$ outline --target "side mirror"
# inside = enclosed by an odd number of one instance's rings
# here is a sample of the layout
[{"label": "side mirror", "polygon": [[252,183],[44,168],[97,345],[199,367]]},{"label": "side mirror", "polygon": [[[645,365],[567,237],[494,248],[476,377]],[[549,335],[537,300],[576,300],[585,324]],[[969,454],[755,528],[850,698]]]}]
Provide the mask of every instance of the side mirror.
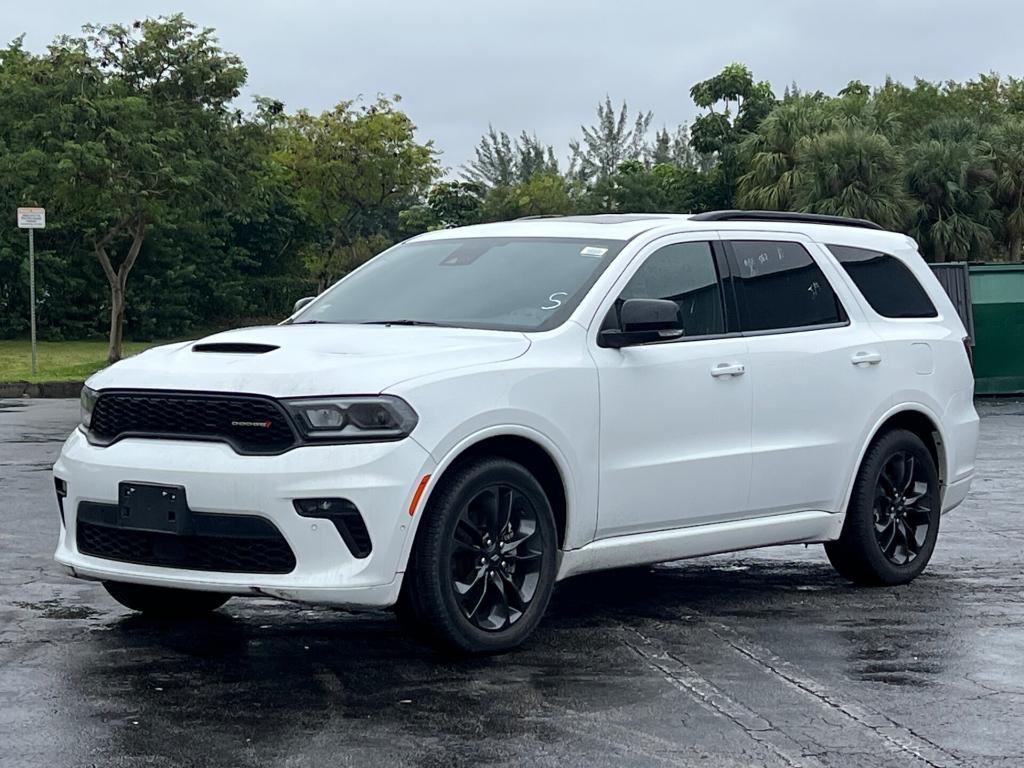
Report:
[{"label": "side mirror", "polygon": [[610,329],[602,331],[599,337],[601,346],[616,348],[677,338],[683,335],[684,329],[679,317],[679,307],[674,301],[658,299],[628,299],[622,305],[620,311],[621,329]]},{"label": "side mirror", "polygon": [[293,314],[297,312],[304,307],[314,300],[317,297],[305,297],[296,301],[293,307]]}]

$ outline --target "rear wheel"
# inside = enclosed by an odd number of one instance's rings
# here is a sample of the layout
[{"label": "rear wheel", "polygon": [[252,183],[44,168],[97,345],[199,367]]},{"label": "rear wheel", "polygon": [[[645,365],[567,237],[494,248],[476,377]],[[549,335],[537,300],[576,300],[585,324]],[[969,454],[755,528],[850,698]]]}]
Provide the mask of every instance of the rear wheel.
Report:
[{"label": "rear wheel", "polygon": [[230,599],[230,595],[220,593],[167,588],[119,582],[106,581],[103,585],[109,594],[122,605],[130,609],[151,616],[181,618],[200,616],[216,610]]},{"label": "rear wheel", "polygon": [[861,585],[894,585],[908,583],[924,570],[934,550],[940,521],[940,493],[938,475],[932,455],[918,436],[906,430],[894,430],[881,436],[872,444],[858,472],[840,539],[824,545],[829,560],[841,575]]},{"label": "rear wheel", "polygon": [[557,542],[551,507],[539,483],[523,466],[508,460],[495,458],[473,462],[447,479],[429,505],[420,530],[399,603],[403,620],[425,629],[429,637],[444,648],[476,653],[506,651],[522,643],[541,620],[553,589],[556,566]]}]

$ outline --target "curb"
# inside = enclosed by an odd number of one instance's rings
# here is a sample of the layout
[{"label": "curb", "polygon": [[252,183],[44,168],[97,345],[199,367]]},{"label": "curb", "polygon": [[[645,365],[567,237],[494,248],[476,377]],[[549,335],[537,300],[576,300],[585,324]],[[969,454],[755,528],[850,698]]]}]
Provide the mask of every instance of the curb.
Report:
[{"label": "curb", "polygon": [[84,381],[48,381],[32,383],[25,381],[16,381],[14,382],[0,382],[0,398],[79,398]]}]

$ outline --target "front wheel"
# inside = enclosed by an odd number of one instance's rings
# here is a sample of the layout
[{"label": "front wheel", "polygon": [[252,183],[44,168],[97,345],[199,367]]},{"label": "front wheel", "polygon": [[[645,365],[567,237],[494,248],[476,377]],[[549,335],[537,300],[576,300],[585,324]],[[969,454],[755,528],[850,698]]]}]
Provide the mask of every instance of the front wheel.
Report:
[{"label": "front wheel", "polygon": [[121,582],[105,581],[103,585],[109,594],[121,605],[149,616],[171,618],[190,618],[200,616],[218,609],[230,599],[230,595],[214,592],[196,591],[143,585]]},{"label": "front wheel", "polygon": [[446,480],[425,512],[400,600],[406,623],[413,622],[442,647],[463,652],[478,653],[505,651],[521,644],[537,625],[547,606],[555,581],[557,542],[551,506],[540,484],[523,466],[509,460],[494,458],[468,464]]},{"label": "front wheel", "polygon": [[870,447],[858,472],[840,538],[825,545],[827,556],[839,574],[861,585],[897,585],[909,582],[921,573],[929,561],[935,547],[941,514],[938,473],[932,455],[918,436],[906,430],[894,430],[879,437]]}]

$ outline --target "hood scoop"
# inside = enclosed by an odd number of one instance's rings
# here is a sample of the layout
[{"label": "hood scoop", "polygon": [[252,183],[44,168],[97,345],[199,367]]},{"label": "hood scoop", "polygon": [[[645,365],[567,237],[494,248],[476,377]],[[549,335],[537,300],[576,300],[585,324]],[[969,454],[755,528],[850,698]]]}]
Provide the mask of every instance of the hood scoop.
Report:
[{"label": "hood scoop", "polygon": [[276,345],[256,343],[230,342],[212,342],[210,343],[201,343],[193,345],[192,351],[198,353],[246,354],[248,355],[257,354],[262,354],[279,349]]}]

